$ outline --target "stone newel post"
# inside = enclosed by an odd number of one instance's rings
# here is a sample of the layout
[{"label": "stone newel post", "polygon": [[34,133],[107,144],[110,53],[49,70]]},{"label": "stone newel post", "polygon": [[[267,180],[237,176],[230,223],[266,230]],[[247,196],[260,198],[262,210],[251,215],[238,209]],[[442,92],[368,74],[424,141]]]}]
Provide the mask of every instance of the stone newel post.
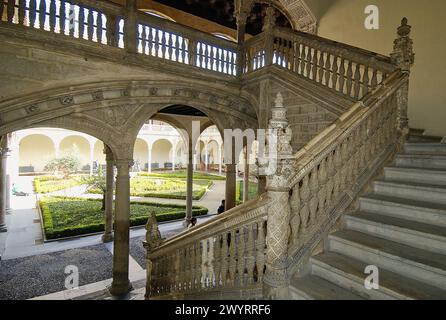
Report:
[{"label": "stone newel post", "polygon": [[[410,74],[410,69],[414,62],[413,42],[410,37],[411,27],[408,23],[407,18],[403,18],[401,22],[401,26],[399,26],[397,32],[398,36],[394,43],[393,52],[390,54],[392,62],[405,73]],[[398,108],[399,128],[404,138],[409,133],[408,114],[408,100],[409,80],[397,91]]]},{"label": "stone newel post", "polygon": [[[291,131],[286,116],[287,111],[283,104],[283,98],[279,92],[275,101],[275,105],[272,109],[272,118],[269,123],[269,127],[272,131],[272,135],[277,137],[277,154],[269,154],[270,167],[271,169],[271,162],[276,163],[276,171],[268,174],[267,181],[267,190],[270,201],[268,209],[267,231],[266,270],[264,281],[264,299],[289,299],[289,279],[286,268],[288,249],[288,243],[290,232],[289,219],[290,221],[291,210],[289,200],[289,193],[290,189],[287,179],[292,175],[294,157],[291,145]],[[274,140],[270,136],[269,143],[274,143]]]}]

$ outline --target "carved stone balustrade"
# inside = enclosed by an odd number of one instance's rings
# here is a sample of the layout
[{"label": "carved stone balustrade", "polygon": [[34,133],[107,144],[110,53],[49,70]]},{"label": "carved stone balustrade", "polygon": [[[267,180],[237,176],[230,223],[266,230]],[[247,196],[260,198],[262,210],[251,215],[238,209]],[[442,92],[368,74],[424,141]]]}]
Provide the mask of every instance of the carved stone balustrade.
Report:
[{"label": "carved stone balustrade", "polygon": [[266,208],[267,198],[265,194],[262,198],[254,200],[226,212],[217,217],[169,239],[160,246],[154,249],[148,249],[147,256],[147,265],[152,269],[146,297],[151,299],[164,298],[184,299],[189,297],[224,298],[234,297],[243,298],[260,298],[262,294],[262,289],[265,264],[265,253],[266,221],[267,213]]}]

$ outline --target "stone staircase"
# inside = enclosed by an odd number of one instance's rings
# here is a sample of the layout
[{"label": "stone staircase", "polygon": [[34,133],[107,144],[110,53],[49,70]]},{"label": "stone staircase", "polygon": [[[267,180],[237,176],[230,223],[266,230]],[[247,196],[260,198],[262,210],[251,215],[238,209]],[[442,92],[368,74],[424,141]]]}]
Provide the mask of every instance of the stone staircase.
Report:
[{"label": "stone staircase", "polygon": [[[359,210],[344,217],[344,229],[329,235],[325,252],[310,259],[311,272],[304,277],[292,280],[291,295],[294,299],[446,299],[446,144],[426,142],[408,142],[405,146],[405,153],[397,156],[393,166],[384,168],[384,179],[374,182],[374,193],[361,197]],[[370,291],[365,288],[364,281],[367,276],[364,269],[369,265],[376,265],[379,269],[379,289]]]}]

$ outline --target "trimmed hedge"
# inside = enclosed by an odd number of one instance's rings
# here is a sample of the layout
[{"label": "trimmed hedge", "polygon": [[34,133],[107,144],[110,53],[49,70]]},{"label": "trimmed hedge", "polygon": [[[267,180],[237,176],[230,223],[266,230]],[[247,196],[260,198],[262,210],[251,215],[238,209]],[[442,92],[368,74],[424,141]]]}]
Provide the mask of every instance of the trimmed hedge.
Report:
[{"label": "trimmed hedge", "polygon": [[[104,231],[104,214],[101,208],[102,203],[100,199],[69,198],[61,197],[48,197],[40,199],[39,204],[42,214],[45,234],[47,239],[55,239],[73,236],[83,235],[100,232]],[[146,224],[149,212],[155,212],[158,223],[159,222],[181,219],[185,217],[185,206],[170,204],[139,202],[131,201],[130,226],[140,226]],[[208,208],[193,206],[193,216],[199,216],[208,214]]]}]

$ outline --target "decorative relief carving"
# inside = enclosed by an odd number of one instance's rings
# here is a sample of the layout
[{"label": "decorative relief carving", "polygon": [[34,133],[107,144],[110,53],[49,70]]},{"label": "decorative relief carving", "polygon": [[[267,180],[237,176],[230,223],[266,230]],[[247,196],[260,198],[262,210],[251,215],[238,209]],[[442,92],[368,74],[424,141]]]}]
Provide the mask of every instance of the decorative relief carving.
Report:
[{"label": "decorative relief carving", "polygon": [[65,106],[72,105],[74,103],[74,99],[73,96],[69,95],[70,96],[65,96],[60,98],[59,100],[61,104]]},{"label": "decorative relief carving", "polygon": [[102,91],[98,91],[93,93],[92,94],[93,101],[99,101],[104,100],[104,96]]},{"label": "decorative relief carving", "polygon": [[35,105],[32,105],[25,108],[27,114],[30,114],[35,113],[40,111],[40,108],[39,107]]},{"label": "decorative relief carving", "polygon": [[158,93],[158,88],[154,87],[150,88],[149,92],[151,96],[156,96]]}]

